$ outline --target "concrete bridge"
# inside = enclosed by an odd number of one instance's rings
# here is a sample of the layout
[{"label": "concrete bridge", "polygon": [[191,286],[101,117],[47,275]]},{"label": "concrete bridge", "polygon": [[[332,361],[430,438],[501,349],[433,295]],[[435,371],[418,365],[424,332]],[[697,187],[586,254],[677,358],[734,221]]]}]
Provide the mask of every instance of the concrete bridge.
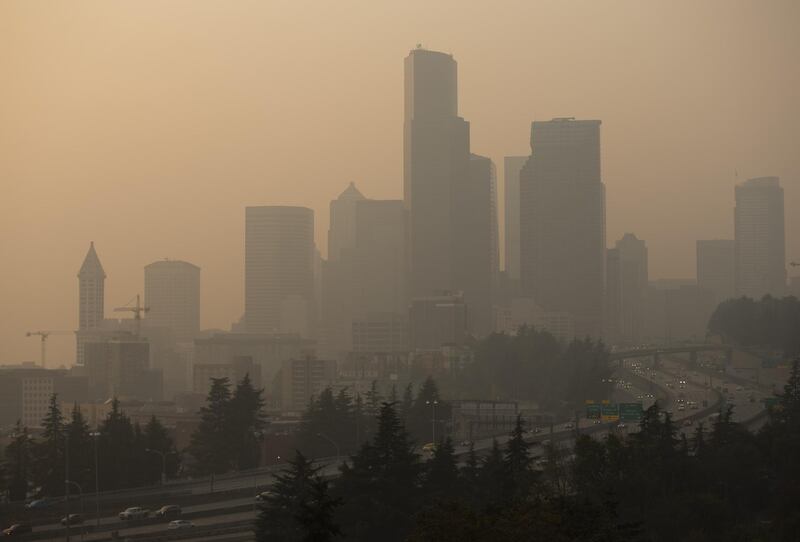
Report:
[{"label": "concrete bridge", "polygon": [[725,364],[730,365],[733,354],[733,348],[731,345],[715,344],[691,344],[689,345],[680,345],[658,346],[612,352],[608,358],[612,361],[619,361],[620,367],[625,359],[641,357],[652,357],[656,366],[659,365],[661,355],[680,354],[689,354],[691,363],[697,363],[697,352],[722,352],[725,356]]}]

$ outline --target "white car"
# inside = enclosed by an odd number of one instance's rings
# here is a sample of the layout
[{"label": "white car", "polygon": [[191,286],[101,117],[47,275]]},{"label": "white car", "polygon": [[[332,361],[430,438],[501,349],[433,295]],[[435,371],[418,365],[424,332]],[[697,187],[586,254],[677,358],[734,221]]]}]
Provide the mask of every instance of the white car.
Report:
[{"label": "white car", "polygon": [[144,519],[149,517],[150,511],[146,509],[139,507],[130,507],[125,510],[119,514],[119,519],[124,520]]},{"label": "white car", "polygon": [[186,520],[180,519],[182,520],[174,520],[168,523],[168,529],[172,530],[177,529],[191,528],[195,526],[193,522]]}]

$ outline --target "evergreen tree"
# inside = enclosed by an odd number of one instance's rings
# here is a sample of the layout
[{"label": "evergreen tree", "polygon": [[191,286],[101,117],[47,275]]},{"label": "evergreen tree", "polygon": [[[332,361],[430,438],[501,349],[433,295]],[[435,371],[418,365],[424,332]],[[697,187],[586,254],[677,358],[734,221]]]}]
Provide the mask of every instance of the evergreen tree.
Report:
[{"label": "evergreen tree", "polygon": [[435,449],[432,457],[426,464],[426,476],[424,486],[426,496],[430,499],[445,499],[457,495],[458,470],[452,442],[449,437],[441,442]]},{"label": "evergreen tree", "polygon": [[[174,477],[177,473],[180,459],[176,451],[172,440],[167,430],[156,417],[152,416],[144,428],[142,438],[147,459],[145,468],[147,479],[151,484],[160,480],[163,468],[167,479]],[[148,453],[147,450],[154,450]]]},{"label": "evergreen tree", "polygon": [[64,495],[65,465],[65,437],[63,417],[56,394],[52,394],[49,399],[48,410],[42,421],[43,432],[41,440],[36,442],[34,449],[34,470],[35,482],[41,489],[42,494],[48,496]]},{"label": "evergreen tree", "polygon": [[304,531],[303,542],[331,542],[342,533],[334,518],[335,509],[341,504],[341,500],[332,498],[329,493],[329,483],[318,475],[311,479],[308,501],[302,503],[300,512],[296,519]]},{"label": "evergreen tree", "polygon": [[301,518],[317,527],[319,518],[309,521],[311,515],[306,507],[313,509],[313,482],[318,470],[301,452],[296,451],[294,459],[290,460],[287,469],[275,477],[271,493],[262,506],[256,522],[257,541],[299,542],[312,539],[307,538],[309,525],[303,525]]},{"label": "evergreen tree", "polygon": [[[98,462],[103,488],[107,490],[120,489],[137,485],[141,485],[140,470],[133,425],[128,417],[121,411],[118,399],[116,397],[112,399],[110,412],[100,426],[100,435],[98,443]],[[119,467],[126,464],[127,468]]]},{"label": "evergreen tree", "polygon": [[503,453],[496,439],[494,439],[489,454],[483,458],[478,476],[478,487],[480,488],[481,504],[491,506],[499,506],[506,499],[505,490],[509,485],[506,478],[508,471],[505,466]]},{"label": "evergreen tree", "polygon": [[403,424],[408,428],[411,416],[414,403],[413,387],[412,383],[408,383],[404,390],[399,413]]},{"label": "evergreen tree", "polygon": [[66,427],[67,442],[69,447],[69,469],[70,479],[77,482],[82,487],[90,487],[91,483],[94,478],[93,468],[92,445],[89,433],[89,426],[76,402],[72,410],[69,423]]},{"label": "evergreen tree", "polygon": [[229,405],[231,398],[229,378],[211,378],[212,384],[207,399],[207,405],[201,409],[201,421],[199,427],[192,435],[189,450],[196,462],[195,470],[202,474],[221,474],[232,468],[233,464],[234,447],[239,443],[230,442],[229,413]]},{"label": "evergreen tree", "polygon": [[336,494],[346,498],[338,514],[340,524],[348,526],[347,534],[350,539],[367,541],[378,540],[393,541],[402,540],[411,527],[410,519],[419,499],[419,484],[420,464],[412,443],[398,417],[393,405],[384,402],[380,410],[377,432],[371,442],[364,444],[359,452],[339,468],[342,474],[334,490]]},{"label": "evergreen tree", "polygon": [[235,464],[237,469],[248,469],[257,467],[260,462],[260,435],[265,425],[262,409],[265,403],[262,397],[263,390],[256,390],[252,384],[248,373],[237,385],[229,404],[227,415],[228,420],[227,427],[230,433],[229,440],[234,444]]},{"label": "evergreen tree", "polygon": [[5,449],[5,457],[7,461],[8,493],[10,501],[21,501],[27,497],[28,488],[32,479],[31,450],[33,446],[27,427],[23,426],[20,420],[18,420],[12,434],[12,440]]}]

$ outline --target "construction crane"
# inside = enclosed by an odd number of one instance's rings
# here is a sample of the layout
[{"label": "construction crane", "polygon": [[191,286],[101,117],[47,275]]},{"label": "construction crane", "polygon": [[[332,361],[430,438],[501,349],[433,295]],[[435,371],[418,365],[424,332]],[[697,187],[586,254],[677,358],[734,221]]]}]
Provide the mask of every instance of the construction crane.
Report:
[{"label": "construction crane", "polygon": [[46,368],[46,346],[47,338],[52,334],[70,334],[74,333],[73,331],[63,330],[40,330],[38,331],[30,331],[26,333],[26,337],[36,336],[40,336],[41,346],[41,364],[42,368]]},{"label": "construction crane", "polygon": [[140,302],[140,296],[138,293],[135,297],[136,302],[135,305],[131,306],[132,299],[124,306],[112,309],[117,312],[134,312],[135,328],[135,335],[140,336],[142,314],[148,312],[151,308],[142,306]]}]

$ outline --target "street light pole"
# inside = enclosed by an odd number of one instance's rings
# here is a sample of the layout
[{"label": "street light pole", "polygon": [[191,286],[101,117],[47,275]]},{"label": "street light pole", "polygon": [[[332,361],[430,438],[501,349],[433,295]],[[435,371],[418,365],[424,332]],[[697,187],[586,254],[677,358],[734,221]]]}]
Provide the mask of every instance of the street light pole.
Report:
[{"label": "street light pole", "polygon": [[70,541],[69,500],[70,495],[69,492],[70,488],[69,475],[69,435],[65,430],[64,434],[65,444],[65,513],[66,522],[65,529],[65,538],[66,542]]},{"label": "street light pole", "polygon": [[161,477],[161,486],[165,485],[166,477],[166,454],[158,450],[151,449],[147,447],[144,451],[157,454],[161,457],[162,462]]},{"label": "street light pole", "polygon": [[93,437],[94,445],[94,456],[95,478],[95,501],[96,523],[96,529],[99,529],[100,525],[99,502],[99,473],[98,450],[98,441],[100,434],[97,430],[89,434]]},{"label": "street light pole", "polygon": [[438,400],[428,400],[426,404],[432,406],[432,421],[431,419],[432,427],[432,443],[436,443],[435,433],[436,425],[436,416],[435,411],[438,404]]}]

